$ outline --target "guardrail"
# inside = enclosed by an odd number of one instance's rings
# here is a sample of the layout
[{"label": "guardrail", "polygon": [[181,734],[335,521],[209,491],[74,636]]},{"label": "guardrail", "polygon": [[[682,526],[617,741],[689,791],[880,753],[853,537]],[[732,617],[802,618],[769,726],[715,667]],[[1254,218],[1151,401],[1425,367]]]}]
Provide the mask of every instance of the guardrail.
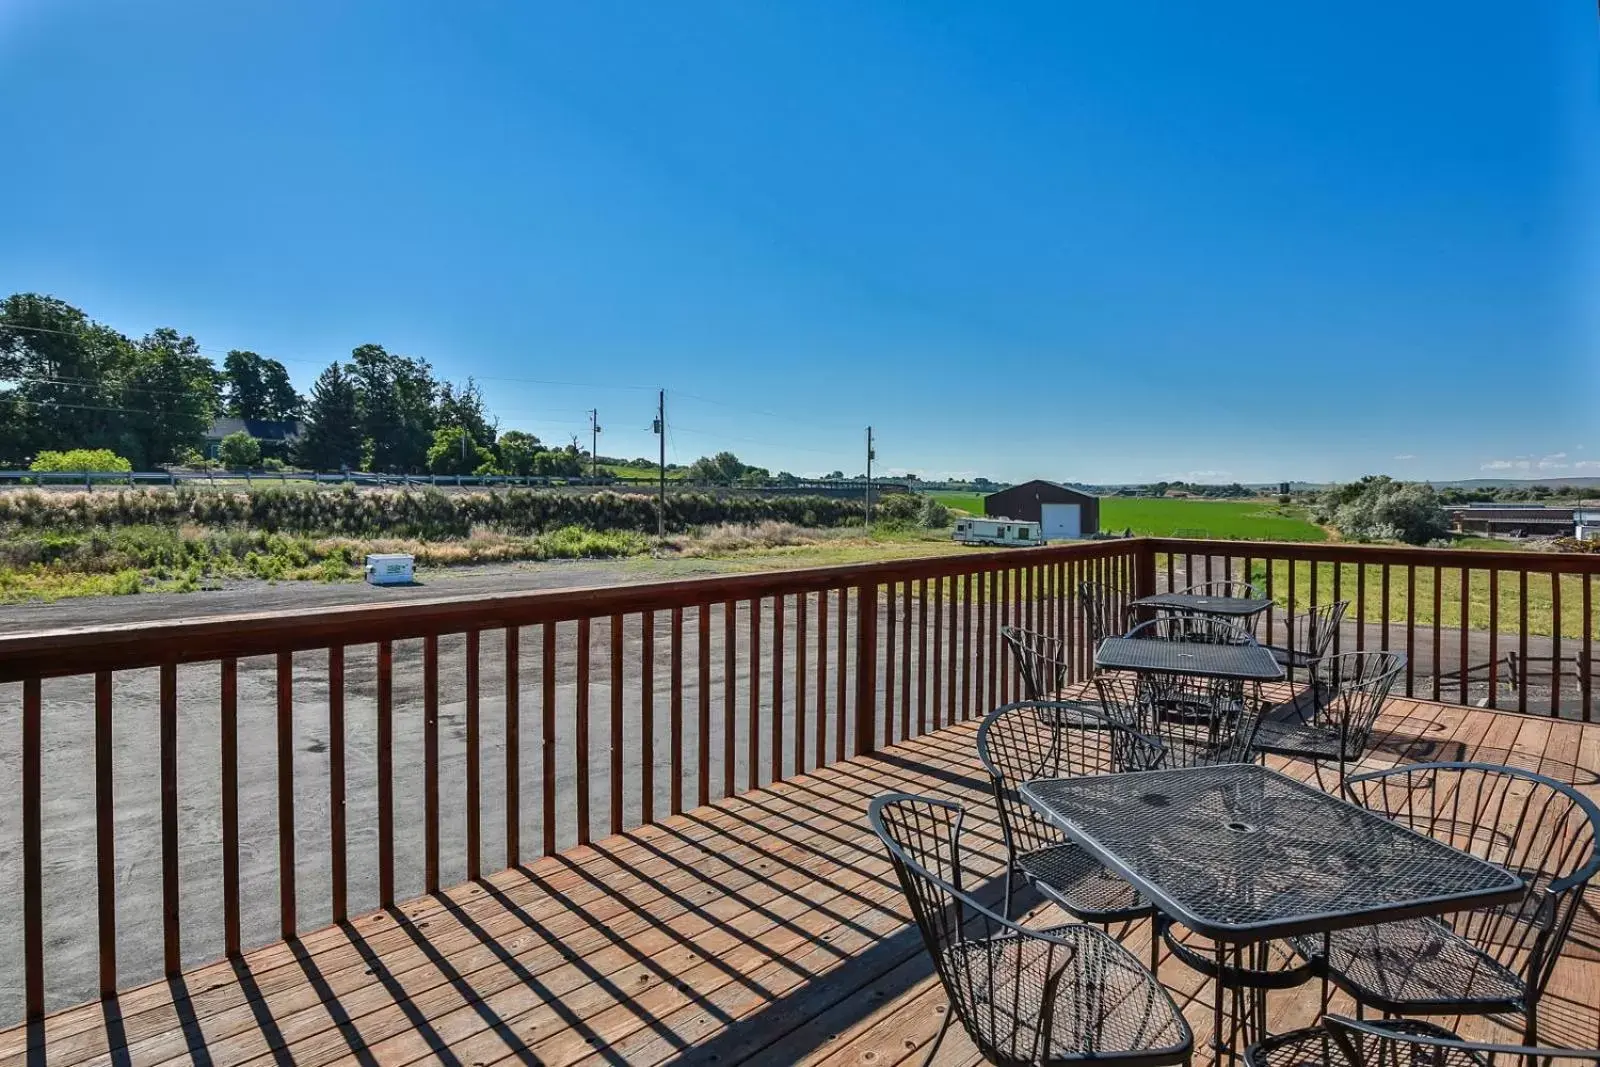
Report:
[{"label": "guardrail", "polygon": [[[22,1009],[30,1016],[190,964],[347,917],[615,832],[969,718],[1021,694],[1018,675],[1000,640],[999,627],[1014,623],[1060,636],[1072,650],[1072,676],[1087,676],[1090,652],[1071,590],[1088,578],[1131,589],[1138,541],[1104,542],[629,586],[105,627],[0,637],[0,678],[20,700],[21,825]],[[82,833],[83,848],[45,850],[47,826],[52,842]],[[118,877],[128,855],[158,877]]]}]

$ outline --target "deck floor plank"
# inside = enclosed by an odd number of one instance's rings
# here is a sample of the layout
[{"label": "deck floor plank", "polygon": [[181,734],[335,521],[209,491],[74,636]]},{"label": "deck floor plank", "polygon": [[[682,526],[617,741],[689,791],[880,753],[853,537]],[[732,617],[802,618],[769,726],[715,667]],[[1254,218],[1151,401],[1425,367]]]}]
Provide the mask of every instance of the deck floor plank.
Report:
[{"label": "deck floor plank", "polygon": [[[119,1030],[100,1001],[56,1013],[35,1026],[0,1033],[0,1067],[61,1065],[417,1063],[664,1064],[915,1064],[926,1052],[947,1008],[887,861],[863,819],[870,798],[890,788],[953,797],[968,805],[968,843],[982,850],[977,873],[998,873],[1002,847],[985,776],[974,755],[975,722],[964,722],[860,758],[718,802],[440,894],[187,972],[183,982],[160,982],[123,993],[115,1001]],[[1386,710],[1366,769],[1442,758],[1507,762],[1572,782],[1600,798],[1600,727],[1396,698]],[[1544,1035],[1549,1042],[1600,1044],[1600,919],[1592,902],[1581,914],[1544,1006]],[[1160,972],[1203,1043],[1211,1032],[1211,987],[1168,957]],[[1270,998],[1275,1029],[1303,1025],[1316,1017],[1318,988],[1314,983]],[[934,1062],[944,1067],[977,1063],[976,1051],[955,1027]],[[1146,958],[1149,923],[1117,931],[1135,956]],[[1490,1020],[1445,1020],[1471,1033],[1509,1037]],[[1065,922],[1062,914],[1037,904],[1027,923]],[[1281,769],[1312,780],[1309,765],[1284,761]]]}]

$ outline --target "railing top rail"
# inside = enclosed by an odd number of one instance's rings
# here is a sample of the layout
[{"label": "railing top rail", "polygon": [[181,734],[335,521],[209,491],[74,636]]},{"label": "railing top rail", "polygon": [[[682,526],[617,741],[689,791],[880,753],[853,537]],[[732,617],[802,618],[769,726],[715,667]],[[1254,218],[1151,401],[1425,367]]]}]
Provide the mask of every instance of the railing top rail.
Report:
[{"label": "railing top rail", "polygon": [[347,605],[290,613],[280,611],[70,628],[0,636],[0,682],[261,655],[451,633],[653,611],[769,596],[984,573],[1018,566],[1131,555],[1139,541],[1120,539],[1038,547],[972,552],[898,560],[731,575],[719,575],[637,584],[528,592],[416,599],[398,603]]},{"label": "railing top rail", "polygon": [[1500,570],[1545,573],[1600,574],[1600,553],[1532,552],[1521,550],[1490,550],[1358,544],[1339,542],[1236,541],[1180,538],[1138,538],[1134,540],[1158,553],[1166,553],[1306,561],[1459,568],[1464,566],[1476,570]]}]

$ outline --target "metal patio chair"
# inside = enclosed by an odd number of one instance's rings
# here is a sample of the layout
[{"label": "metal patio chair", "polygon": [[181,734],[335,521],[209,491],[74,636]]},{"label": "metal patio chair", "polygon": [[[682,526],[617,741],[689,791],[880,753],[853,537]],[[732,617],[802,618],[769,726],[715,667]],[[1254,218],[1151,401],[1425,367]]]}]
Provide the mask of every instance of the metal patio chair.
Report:
[{"label": "metal patio chair", "polygon": [[979,758],[990,776],[1007,853],[1004,918],[1011,919],[1014,893],[1019,881],[1030,883],[1044,896],[1078,919],[1101,925],[1151,916],[1154,910],[1128,882],[1100,864],[1022,798],[1017,787],[1029,780],[1099,775],[1152,766],[1156,760],[1155,743],[1107,720],[1090,729],[1061,724],[1062,706],[1054,702],[1022,701],[995,709],[981,723],[976,740]]},{"label": "metal patio chair", "polygon": [[[1221,709],[1227,709],[1236,716],[1246,711],[1246,683],[1236,680],[1169,675],[1145,675],[1147,690],[1160,692],[1162,705],[1170,709],[1178,709],[1198,701],[1195,714],[1209,716]],[[1166,614],[1144,622],[1132,628],[1125,636],[1131,638],[1223,645],[1247,645],[1256,643],[1253,633],[1235,621],[1213,616],[1178,614]],[[1238,759],[1225,762],[1247,761],[1252,757],[1241,753]],[[1151,734],[1165,740],[1172,739],[1164,735]]]},{"label": "metal patio chair", "polygon": [[1255,748],[1260,752],[1310,760],[1316,772],[1318,784],[1322,785],[1322,764],[1328,761],[1338,763],[1338,783],[1344,784],[1349,764],[1360,761],[1366,753],[1377,718],[1381,713],[1396,679],[1406,669],[1404,653],[1375,651],[1345,653],[1323,659],[1314,670],[1310,688],[1293,699],[1264,713],[1256,731]]},{"label": "metal patio chair", "polygon": [[1376,1023],[1328,1015],[1321,1026],[1293,1031],[1267,1039],[1246,1051],[1246,1067],[1513,1067],[1535,1063],[1549,1067],[1591,1067],[1600,1061],[1600,1049],[1545,1048],[1467,1041],[1441,1026],[1420,1020],[1388,1019]]},{"label": "metal patio chair", "polygon": [[1091,650],[1097,649],[1105,637],[1121,635],[1126,631],[1128,614],[1125,595],[1119,590],[1093,581],[1083,581],[1079,587],[1079,595],[1085,626],[1090,642]]},{"label": "metal patio chair", "polygon": [[977,902],[963,886],[961,827],[964,809],[954,802],[893,792],[872,801],[868,820],[886,849],[950,1006],[923,1062],[931,1062],[954,1016],[987,1062],[1006,1067],[1092,1063],[1109,1067],[1156,1067],[1189,1062],[1193,1034],[1169,994],[1132,954],[1099,929],[1081,923],[1032,930],[1008,921]]},{"label": "metal patio chair", "polygon": [[1267,644],[1263,646],[1271,652],[1277,662],[1291,672],[1297,669],[1313,670],[1330,652],[1340,625],[1350,602],[1341,600],[1317,605],[1287,620],[1287,643],[1283,645]]},{"label": "metal patio chair", "polygon": [[1001,637],[1016,663],[1021,678],[1023,695],[1029,700],[1053,700],[1059,695],[1065,683],[1069,667],[1064,640],[1020,627],[1007,625],[1000,628]]},{"label": "metal patio chair", "polygon": [[1156,743],[1156,767],[1183,767],[1254,761],[1253,745],[1260,717],[1259,703],[1240,698],[1230,684],[1220,684],[1214,679],[1188,675],[1160,675],[1106,670],[1096,675],[1095,683],[1106,718]]},{"label": "metal patio chair", "polygon": [[1461,912],[1440,918],[1415,918],[1297,939],[1302,955],[1320,955],[1327,978],[1363,1006],[1394,1015],[1523,1014],[1525,1042],[1537,1045],[1538,1004],[1565,943],[1589,882],[1599,868],[1600,806],[1570,786],[1522,769],[1475,763],[1436,763],[1400,767],[1351,777],[1343,786],[1350,801],[1514,872],[1528,885],[1524,896],[1515,903]]}]

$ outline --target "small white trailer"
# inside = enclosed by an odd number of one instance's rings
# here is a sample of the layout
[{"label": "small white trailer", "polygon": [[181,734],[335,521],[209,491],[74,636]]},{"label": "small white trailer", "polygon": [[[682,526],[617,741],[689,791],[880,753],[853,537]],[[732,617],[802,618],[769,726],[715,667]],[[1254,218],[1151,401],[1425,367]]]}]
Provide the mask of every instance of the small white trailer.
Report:
[{"label": "small white trailer", "polygon": [[1046,543],[1041,530],[1041,524],[1037,522],[996,518],[964,518],[957,521],[952,537],[954,541],[967,544],[995,545],[1010,547],[1036,545]]},{"label": "small white trailer", "polygon": [[368,554],[366,558],[364,570],[366,581],[374,585],[410,584],[414,581],[414,560],[411,554]]}]

